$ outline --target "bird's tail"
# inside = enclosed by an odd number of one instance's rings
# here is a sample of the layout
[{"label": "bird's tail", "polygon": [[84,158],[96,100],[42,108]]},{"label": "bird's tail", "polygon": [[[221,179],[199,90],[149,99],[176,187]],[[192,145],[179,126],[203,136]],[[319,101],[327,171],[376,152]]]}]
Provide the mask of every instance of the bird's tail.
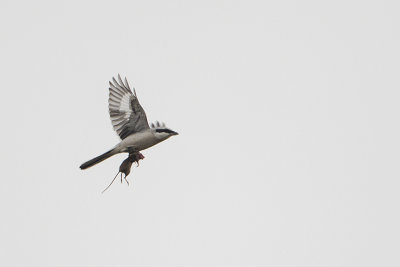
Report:
[{"label": "bird's tail", "polygon": [[116,154],[118,153],[113,149],[112,149],[84,163],[80,166],[80,169],[86,169],[95,165]]}]

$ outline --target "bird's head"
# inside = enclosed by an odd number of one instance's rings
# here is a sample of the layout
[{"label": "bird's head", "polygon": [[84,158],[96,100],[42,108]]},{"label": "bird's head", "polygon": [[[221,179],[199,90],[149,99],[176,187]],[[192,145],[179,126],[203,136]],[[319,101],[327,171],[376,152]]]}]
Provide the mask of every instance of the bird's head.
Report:
[{"label": "bird's head", "polygon": [[152,124],[151,127],[156,137],[162,140],[164,140],[172,136],[177,135],[178,135],[178,133],[166,127],[165,126],[164,122],[162,125],[158,122],[157,121],[156,125]]}]

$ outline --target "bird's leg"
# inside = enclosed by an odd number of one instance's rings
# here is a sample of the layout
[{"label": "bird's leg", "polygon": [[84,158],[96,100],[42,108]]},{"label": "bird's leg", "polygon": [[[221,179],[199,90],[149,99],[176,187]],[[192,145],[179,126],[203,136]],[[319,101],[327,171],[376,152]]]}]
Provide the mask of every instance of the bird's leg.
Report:
[{"label": "bird's leg", "polygon": [[120,172],[118,172],[112,181],[102,192],[103,193],[110,187],[117,177]]},{"label": "bird's leg", "polygon": [[121,173],[121,185],[122,183],[122,178],[123,180],[122,171]]}]

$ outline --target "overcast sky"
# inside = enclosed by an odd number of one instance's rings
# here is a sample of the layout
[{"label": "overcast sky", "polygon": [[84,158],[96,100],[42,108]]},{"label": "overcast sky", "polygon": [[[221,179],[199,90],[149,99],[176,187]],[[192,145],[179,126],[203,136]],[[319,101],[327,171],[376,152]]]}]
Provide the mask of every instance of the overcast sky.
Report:
[{"label": "overcast sky", "polygon": [[[94,267],[111,266],[316,266],[400,266],[399,193],[400,131],[399,120],[400,24],[398,1],[215,1],[3,1],[0,5],[1,138],[0,237],[0,266]],[[181,134],[143,152],[146,158],[128,176],[131,186],[117,182],[104,194],[100,194],[115,175],[125,155],[117,155],[86,171],[79,170],[79,164],[112,148],[120,140],[112,128],[108,113],[108,80],[119,73],[134,86],[150,121],[160,121]]]}]

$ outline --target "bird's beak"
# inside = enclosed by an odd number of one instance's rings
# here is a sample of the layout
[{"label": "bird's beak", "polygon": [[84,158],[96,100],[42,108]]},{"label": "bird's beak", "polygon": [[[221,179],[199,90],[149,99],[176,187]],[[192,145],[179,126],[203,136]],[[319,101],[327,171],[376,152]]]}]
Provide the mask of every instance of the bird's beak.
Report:
[{"label": "bird's beak", "polygon": [[180,135],[178,133],[174,131],[173,134],[174,135]]}]

